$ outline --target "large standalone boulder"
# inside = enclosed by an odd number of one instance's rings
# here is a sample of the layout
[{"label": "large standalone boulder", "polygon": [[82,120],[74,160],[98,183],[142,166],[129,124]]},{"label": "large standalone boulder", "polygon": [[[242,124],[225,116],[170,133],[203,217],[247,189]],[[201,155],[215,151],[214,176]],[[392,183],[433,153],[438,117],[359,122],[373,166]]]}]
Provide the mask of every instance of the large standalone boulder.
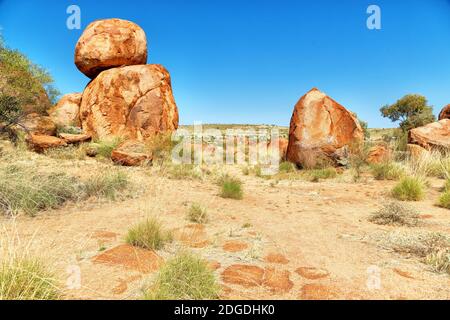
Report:
[{"label": "large standalone boulder", "polygon": [[118,19],[108,19],[106,20],[99,20],[92,23],[85,29],[76,46],[75,53],[75,63],[79,70],[93,80],[101,71],[122,66],[147,64],[147,42],[145,32],[136,24],[129,21]]},{"label": "large standalone boulder", "polygon": [[306,154],[318,156],[324,156],[336,160],[345,148],[360,144],[364,138],[363,130],[355,116],[341,105],[317,89],[314,88],[301,98],[296,105],[290,122],[289,139],[289,144],[287,150],[287,160],[302,166]]},{"label": "large standalone boulder", "polygon": [[428,150],[435,149],[446,149],[450,148],[450,119],[444,119],[437,122],[434,122],[427,125],[410,130],[408,140],[410,144],[416,144]]},{"label": "large standalone boulder", "polygon": [[159,133],[173,131],[178,128],[178,110],[173,97],[170,76],[167,70],[158,64],[130,66],[111,69],[103,72],[87,86],[83,94],[80,110],[80,114],[83,130],[94,138],[102,139],[116,137],[124,139],[143,141]]},{"label": "large standalone boulder", "polygon": [[81,102],[82,94],[80,93],[71,93],[63,96],[60,100],[55,107],[52,108],[48,111],[49,115],[55,124],[62,127],[80,127],[81,124],[79,114],[79,110]]},{"label": "large standalone boulder", "polygon": [[441,110],[441,111],[439,115],[439,120],[448,119],[450,119],[450,104],[446,106]]}]

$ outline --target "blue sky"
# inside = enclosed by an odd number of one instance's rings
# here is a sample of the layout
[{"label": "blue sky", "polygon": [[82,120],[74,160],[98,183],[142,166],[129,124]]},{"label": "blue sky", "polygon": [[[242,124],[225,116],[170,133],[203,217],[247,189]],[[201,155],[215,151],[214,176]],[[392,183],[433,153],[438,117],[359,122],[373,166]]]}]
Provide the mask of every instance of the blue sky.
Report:
[{"label": "blue sky", "polygon": [[[450,0],[318,0],[314,1],[262,0],[220,0],[116,1],[112,0],[82,1],[71,0],[37,1],[0,0],[0,25],[7,44],[25,53],[35,62],[50,70],[60,91],[64,93],[81,92],[89,80],[77,70],[73,62],[74,48],[82,30],[67,30],[66,25],[66,8],[71,4],[80,5],[82,15],[82,29],[95,19],[116,17],[135,21],[146,31],[149,47],[149,63],[162,63],[171,73],[174,93],[180,112],[181,123],[188,124],[198,121],[205,123],[260,123],[288,125],[294,105],[303,94],[313,87],[317,87],[367,121],[370,127],[390,127],[391,123],[380,116],[379,109],[382,105],[394,102],[407,93],[417,93],[425,95],[438,113],[442,107],[450,102]],[[382,15],[382,30],[368,30],[366,9],[371,3],[380,6]]]}]

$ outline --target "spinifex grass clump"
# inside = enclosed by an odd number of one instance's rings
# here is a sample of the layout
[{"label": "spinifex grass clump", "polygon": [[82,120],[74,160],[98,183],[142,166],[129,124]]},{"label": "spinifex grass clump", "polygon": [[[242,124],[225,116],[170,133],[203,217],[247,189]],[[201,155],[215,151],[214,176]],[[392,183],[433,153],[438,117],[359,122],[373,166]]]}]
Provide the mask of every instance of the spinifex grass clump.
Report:
[{"label": "spinifex grass clump", "polygon": [[392,189],[392,196],[396,199],[403,201],[419,201],[423,199],[425,191],[425,185],[422,179],[418,177],[408,176],[410,177],[405,177],[401,179],[399,183]]},{"label": "spinifex grass clump", "polygon": [[151,217],[142,222],[138,223],[129,230],[125,241],[129,244],[146,249],[158,250],[164,247],[165,244],[172,241],[172,234],[168,231],[163,229],[162,223],[157,218]]},{"label": "spinifex grass clump", "polygon": [[206,261],[190,253],[180,253],[163,265],[158,274],[154,285],[145,292],[144,299],[151,300],[200,300],[217,299],[219,294],[219,286],[215,278],[213,271],[209,267]]},{"label": "spinifex grass clump", "polygon": [[219,185],[221,189],[220,196],[223,198],[228,198],[233,199],[240,200],[243,198],[243,194],[242,183],[239,179],[231,177],[227,175],[224,175],[219,179],[218,184]]},{"label": "spinifex grass clump", "polygon": [[382,162],[384,163],[375,164],[371,165],[371,170],[373,175],[376,180],[398,180],[404,175],[405,171],[403,167],[397,163],[393,162]]},{"label": "spinifex grass clump", "polygon": [[59,291],[57,287],[57,283],[52,273],[48,271],[43,262],[35,258],[17,257],[3,259],[0,263],[0,300],[54,300],[59,298]]},{"label": "spinifex grass clump", "polygon": [[120,171],[114,172],[97,175],[93,177],[86,182],[84,186],[85,191],[88,196],[104,197],[112,200],[116,199],[118,193],[126,188],[129,184],[128,178],[126,174]]},{"label": "spinifex grass clump", "polygon": [[442,207],[448,209],[450,209],[450,190],[449,190],[445,192],[440,196],[438,204]]},{"label": "spinifex grass clump", "polygon": [[399,202],[390,202],[385,205],[380,210],[370,216],[369,221],[382,225],[387,225],[410,226],[415,226],[418,224],[419,214],[411,208]]},{"label": "spinifex grass clump", "polygon": [[203,224],[207,222],[208,220],[206,209],[201,206],[201,205],[197,203],[193,203],[189,209],[188,214],[188,218],[191,222]]}]

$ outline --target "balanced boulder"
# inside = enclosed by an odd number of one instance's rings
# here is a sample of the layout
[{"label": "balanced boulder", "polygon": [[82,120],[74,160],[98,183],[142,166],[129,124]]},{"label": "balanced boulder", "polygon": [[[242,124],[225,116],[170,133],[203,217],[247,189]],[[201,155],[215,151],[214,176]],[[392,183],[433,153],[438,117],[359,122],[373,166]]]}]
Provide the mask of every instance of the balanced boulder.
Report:
[{"label": "balanced boulder", "polygon": [[125,139],[142,141],[159,133],[175,131],[178,127],[178,110],[172,92],[170,76],[167,70],[159,65],[139,65],[110,69],[103,72],[88,85],[83,93],[80,110],[80,116],[83,129],[85,133],[90,135],[94,138],[102,139],[114,137],[120,137]]},{"label": "balanced boulder", "polygon": [[82,93],[71,93],[63,96],[56,105],[48,111],[49,115],[55,124],[62,127],[80,127],[81,124],[79,116],[79,108],[80,108]]},{"label": "balanced boulder", "polygon": [[364,140],[364,134],[359,122],[351,112],[319,90],[314,88],[301,98],[296,105],[290,122],[289,139],[289,144],[287,150],[287,160],[302,166],[304,155],[309,155],[314,154],[321,157],[324,156],[336,160],[339,156],[339,151],[353,145],[358,145]]},{"label": "balanced boulder", "polygon": [[437,122],[434,122],[421,127],[416,128],[409,131],[409,135],[408,140],[410,144],[416,144],[428,150],[435,149],[446,149],[450,148],[450,119],[444,119]]},{"label": "balanced boulder", "polygon": [[448,119],[450,119],[450,104],[446,106],[441,110],[441,111],[439,115],[439,120]]},{"label": "balanced boulder", "polygon": [[76,46],[75,53],[75,63],[78,69],[87,76],[92,79],[96,77],[101,71],[122,66],[147,64],[147,42],[145,32],[136,24],[129,21],[118,19],[108,19],[106,20],[99,20],[92,23],[85,29]]}]

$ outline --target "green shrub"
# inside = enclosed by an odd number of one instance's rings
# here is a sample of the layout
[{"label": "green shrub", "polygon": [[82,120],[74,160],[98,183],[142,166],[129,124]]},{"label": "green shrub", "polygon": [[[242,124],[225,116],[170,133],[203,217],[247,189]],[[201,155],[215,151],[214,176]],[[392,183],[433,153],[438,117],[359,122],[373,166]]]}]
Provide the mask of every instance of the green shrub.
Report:
[{"label": "green shrub", "polygon": [[424,191],[425,187],[423,182],[420,178],[409,176],[411,177],[406,177],[402,178],[398,184],[392,189],[392,196],[396,199],[403,201],[419,201],[423,199],[424,195]]},{"label": "green shrub", "polygon": [[448,179],[447,180],[444,186],[444,191],[450,191],[450,178]]},{"label": "green shrub", "polygon": [[119,192],[125,189],[129,184],[128,178],[126,174],[120,171],[118,172],[113,172],[101,174],[93,177],[86,182],[84,188],[87,196],[105,197],[111,200],[115,200]]},{"label": "green shrub", "polygon": [[17,258],[7,259],[0,264],[0,300],[56,300],[59,296],[59,292],[57,288],[57,284],[52,273],[48,271],[44,264],[40,260],[28,258]]},{"label": "green shrub", "polygon": [[439,201],[439,206],[444,207],[442,208],[450,209],[450,189],[447,189],[449,190],[445,192],[440,196]]},{"label": "green shrub", "polygon": [[201,223],[199,224],[207,223],[208,219],[206,209],[201,206],[200,204],[195,203],[194,202],[189,209],[188,216],[189,221],[196,223]]},{"label": "green shrub", "polygon": [[220,196],[223,198],[228,198],[232,199],[241,200],[243,197],[243,192],[242,183],[239,179],[231,177],[227,175],[225,175],[220,179],[219,180],[219,185],[221,189]]},{"label": "green shrub", "polygon": [[204,300],[217,299],[219,294],[219,286],[216,280],[213,272],[209,267],[207,262],[189,253],[181,253],[168,261],[160,270],[155,281],[154,285],[145,292],[144,299],[149,300]]},{"label": "green shrub", "polygon": [[121,139],[117,138],[112,138],[112,139],[96,141],[95,144],[97,152],[97,156],[102,157],[107,159],[111,158],[112,151],[117,148],[120,144],[121,143]]},{"label": "green shrub", "polygon": [[294,172],[296,172],[296,168],[295,164],[292,163],[287,161],[283,161],[285,162],[280,163],[279,168],[279,172],[289,173]]},{"label": "green shrub", "polygon": [[377,224],[384,225],[415,226],[418,224],[419,214],[411,208],[401,203],[397,202],[389,202],[382,207],[379,211],[375,213],[370,216],[369,221]]},{"label": "green shrub", "polygon": [[172,241],[172,233],[163,229],[162,224],[158,219],[153,217],[147,219],[144,221],[137,224],[130,229],[126,237],[126,241],[128,244],[146,249],[158,250],[164,247],[165,244]]},{"label": "green shrub", "polygon": [[405,173],[403,168],[398,164],[394,162],[383,162],[383,163],[371,165],[371,170],[373,175],[376,180],[397,180],[401,178],[404,174]]},{"label": "green shrub", "polygon": [[313,169],[305,171],[305,174],[309,181],[316,182],[322,179],[329,179],[334,178],[337,176],[337,172],[335,168],[331,167],[327,168],[321,169]]}]

